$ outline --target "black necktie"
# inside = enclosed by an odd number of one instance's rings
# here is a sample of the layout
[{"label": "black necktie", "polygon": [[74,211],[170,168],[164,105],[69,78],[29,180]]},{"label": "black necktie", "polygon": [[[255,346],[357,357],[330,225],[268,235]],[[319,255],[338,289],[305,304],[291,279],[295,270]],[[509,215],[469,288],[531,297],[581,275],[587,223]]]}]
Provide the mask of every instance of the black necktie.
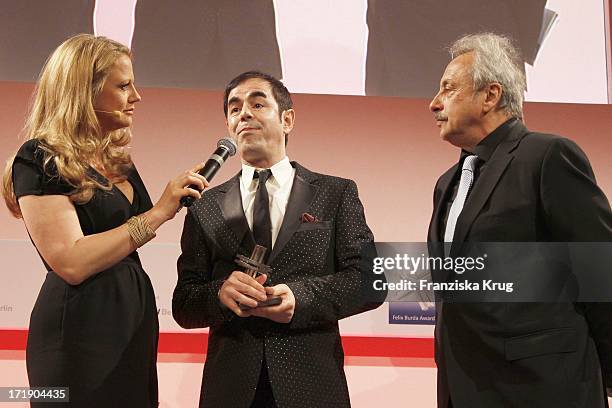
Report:
[{"label": "black necktie", "polygon": [[272,174],[271,170],[267,169],[255,173],[254,177],[259,179],[258,187],[256,192],[253,210],[253,235],[257,244],[267,247],[266,258],[269,255],[272,249],[272,240],[271,221],[269,207],[269,199],[267,189],[265,185],[267,180]]}]

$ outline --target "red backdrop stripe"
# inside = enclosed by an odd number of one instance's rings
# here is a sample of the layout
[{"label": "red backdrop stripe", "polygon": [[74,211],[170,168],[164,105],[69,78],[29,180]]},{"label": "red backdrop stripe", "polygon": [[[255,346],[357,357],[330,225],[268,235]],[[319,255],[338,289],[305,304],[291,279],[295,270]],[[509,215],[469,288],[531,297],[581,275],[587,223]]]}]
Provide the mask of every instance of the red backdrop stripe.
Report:
[{"label": "red backdrop stripe", "polygon": [[[433,338],[423,338],[352,336],[343,336],[342,341],[346,356],[355,357],[391,357],[414,358],[433,358]],[[207,349],[208,333],[177,333],[161,332],[159,342],[159,353],[174,353],[205,354]],[[27,341],[27,329],[12,329],[10,330],[0,330],[0,350],[25,350]]]}]

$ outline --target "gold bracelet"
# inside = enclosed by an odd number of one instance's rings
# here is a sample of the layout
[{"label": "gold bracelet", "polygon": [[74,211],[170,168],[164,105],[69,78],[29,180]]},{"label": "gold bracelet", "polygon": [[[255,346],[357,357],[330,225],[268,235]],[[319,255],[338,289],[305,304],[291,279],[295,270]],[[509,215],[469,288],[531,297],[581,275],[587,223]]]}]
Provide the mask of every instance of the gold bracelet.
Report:
[{"label": "gold bracelet", "polygon": [[156,236],[156,234],[153,230],[149,224],[145,214],[140,215],[131,217],[126,222],[129,233],[132,239],[139,248]]}]

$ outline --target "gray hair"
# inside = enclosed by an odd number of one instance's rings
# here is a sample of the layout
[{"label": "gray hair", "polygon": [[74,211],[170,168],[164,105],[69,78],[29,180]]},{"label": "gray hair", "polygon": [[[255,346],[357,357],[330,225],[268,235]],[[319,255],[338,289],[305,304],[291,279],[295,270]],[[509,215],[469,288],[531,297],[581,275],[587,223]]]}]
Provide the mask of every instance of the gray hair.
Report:
[{"label": "gray hair", "polygon": [[475,90],[482,90],[491,83],[500,83],[502,91],[499,107],[504,109],[513,117],[522,119],[523,114],[522,108],[526,83],[522,56],[519,50],[513,44],[512,40],[508,37],[492,33],[479,33],[466,35],[460,38],[452,44],[449,50],[453,59],[463,54],[474,52],[474,61],[472,71],[473,86]]}]

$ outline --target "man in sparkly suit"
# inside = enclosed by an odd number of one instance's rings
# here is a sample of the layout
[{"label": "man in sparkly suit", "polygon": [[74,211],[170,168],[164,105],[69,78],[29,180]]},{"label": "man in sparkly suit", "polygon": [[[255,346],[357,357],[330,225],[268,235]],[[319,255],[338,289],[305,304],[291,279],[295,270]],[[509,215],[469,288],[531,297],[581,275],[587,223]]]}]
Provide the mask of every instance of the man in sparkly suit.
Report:
[{"label": "man in sparkly suit", "polygon": [[[200,407],[348,407],[350,403],[343,365],[343,353],[337,320],[377,307],[377,303],[367,303],[362,289],[368,286],[368,273],[360,268],[371,263],[372,254],[366,255],[361,247],[374,241],[367,223],[354,181],[316,173],[286,158],[287,136],[293,128],[295,115],[290,94],[279,80],[259,72],[246,72],[233,79],[225,89],[224,109],[229,133],[235,138],[242,161],[242,171],[226,182],[208,191],[187,211],[181,243],[182,253],[178,261],[178,281],[173,298],[173,314],[176,321],[184,328],[211,327],[200,401]],[[271,273],[254,278],[238,270],[234,260],[237,254],[250,255],[256,243],[272,249],[267,260],[272,269]],[[281,297],[280,305],[257,307],[257,301],[266,300],[267,296]]]}]

